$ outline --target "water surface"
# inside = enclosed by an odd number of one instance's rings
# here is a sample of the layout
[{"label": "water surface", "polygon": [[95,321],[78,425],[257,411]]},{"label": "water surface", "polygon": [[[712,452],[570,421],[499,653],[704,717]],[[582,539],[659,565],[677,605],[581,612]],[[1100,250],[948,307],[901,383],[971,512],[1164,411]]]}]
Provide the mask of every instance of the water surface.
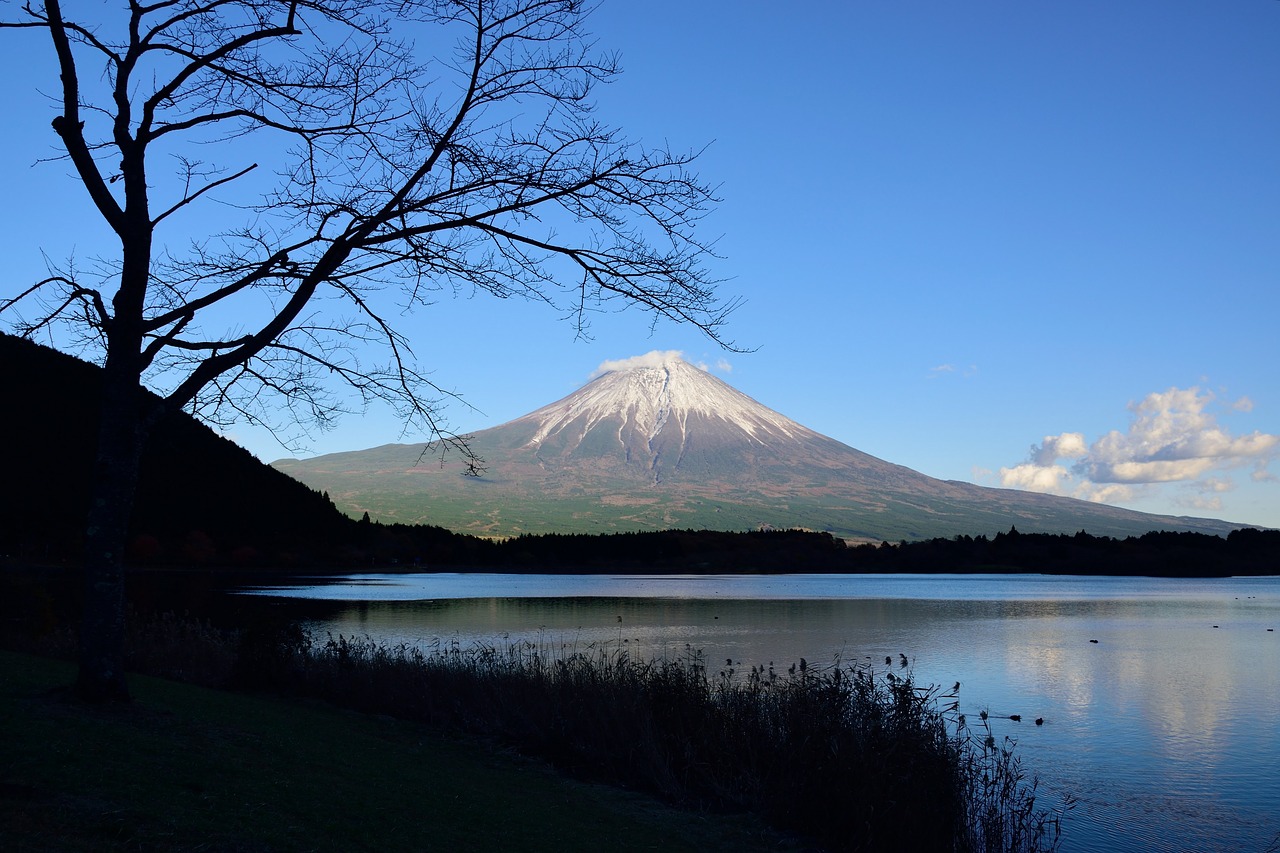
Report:
[{"label": "water surface", "polygon": [[312,624],[314,630],[420,645],[532,642],[551,651],[621,646],[643,657],[676,656],[700,649],[714,669],[773,666],[781,673],[803,656],[812,665],[882,661],[906,654],[919,681],[949,685],[960,680],[962,709],[971,719],[987,709],[998,737],[1015,737],[1026,767],[1040,778],[1045,803],[1057,804],[1069,794],[1079,802],[1065,819],[1063,851],[1264,851],[1280,836],[1280,712],[1280,578],[1184,580],[1069,576],[889,575],[746,575],[672,576],[420,574],[350,576],[339,581],[259,590],[260,594],[347,602],[338,613]]}]

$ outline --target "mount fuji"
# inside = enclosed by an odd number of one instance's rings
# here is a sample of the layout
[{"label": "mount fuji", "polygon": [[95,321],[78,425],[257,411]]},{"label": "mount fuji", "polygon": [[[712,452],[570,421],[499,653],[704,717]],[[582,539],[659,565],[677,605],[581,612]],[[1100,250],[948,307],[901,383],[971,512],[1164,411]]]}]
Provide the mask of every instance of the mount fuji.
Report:
[{"label": "mount fuji", "polygon": [[325,490],[343,511],[387,522],[426,523],[480,535],[507,536],[523,533],[588,533],[671,528],[734,530],[796,527],[827,531],[847,539],[897,541],[963,534],[994,534],[1016,526],[1024,532],[1088,532],[1095,535],[1137,535],[1153,530],[1189,530],[1223,535],[1239,526],[1218,520],[1155,515],[1056,496],[939,480],[872,456],[804,427],[673,354],[657,352],[620,362],[569,396],[507,423],[472,435],[470,445],[487,466],[483,477],[464,477],[464,461],[447,455],[442,464],[430,444],[395,444],[303,460],[281,459],[272,465],[315,489]]}]

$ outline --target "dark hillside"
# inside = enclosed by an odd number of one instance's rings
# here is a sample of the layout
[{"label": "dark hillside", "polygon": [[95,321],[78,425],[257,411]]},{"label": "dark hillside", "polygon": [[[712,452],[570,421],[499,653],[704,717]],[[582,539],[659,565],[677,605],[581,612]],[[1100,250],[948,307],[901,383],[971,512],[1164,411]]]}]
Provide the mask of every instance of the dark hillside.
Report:
[{"label": "dark hillside", "polygon": [[[177,414],[159,425],[144,457],[138,501],[131,530],[131,560],[136,563],[281,565],[304,564],[326,556],[349,540],[355,523],[337,511],[325,496],[262,464],[251,454],[185,414]],[[93,466],[96,426],[93,403],[99,394],[98,367],[31,342],[0,333],[0,397],[5,403],[0,421],[0,555],[36,561],[60,562],[77,559]]]}]

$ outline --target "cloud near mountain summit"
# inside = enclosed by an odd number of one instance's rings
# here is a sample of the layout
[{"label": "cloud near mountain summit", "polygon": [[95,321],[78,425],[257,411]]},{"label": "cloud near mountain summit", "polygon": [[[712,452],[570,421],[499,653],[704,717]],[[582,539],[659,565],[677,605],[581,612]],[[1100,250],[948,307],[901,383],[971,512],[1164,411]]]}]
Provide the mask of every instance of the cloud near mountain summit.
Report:
[{"label": "cloud near mountain summit", "polygon": [[[654,350],[644,354],[622,359],[604,361],[590,374],[590,380],[611,372],[646,367],[657,368],[675,361],[684,361],[705,372],[711,372],[711,366],[703,362],[689,362],[682,350]],[[715,369],[725,373],[732,373],[732,364],[723,357],[716,360]]]},{"label": "cloud near mountain summit", "polygon": [[[1028,461],[999,470],[1000,485],[1103,502],[1121,501],[1133,498],[1139,489],[1153,484],[1186,483],[1202,496],[1185,502],[1199,509],[1216,509],[1222,504],[1215,495],[1235,487],[1229,477],[1208,475],[1252,465],[1254,480],[1273,479],[1266,466],[1280,451],[1280,435],[1255,432],[1235,437],[1221,425],[1212,409],[1216,395],[1194,387],[1154,393],[1128,407],[1134,416],[1127,432],[1112,430],[1089,445],[1082,433],[1070,432],[1045,437],[1040,445],[1032,445]],[[1250,411],[1252,402],[1245,397],[1229,405],[1235,411]]]},{"label": "cloud near mountain summit", "polygon": [[684,360],[684,353],[679,350],[654,350],[645,354],[617,360],[607,360],[601,363],[591,375],[593,379],[610,372],[643,367],[659,367],[670,362]]}]

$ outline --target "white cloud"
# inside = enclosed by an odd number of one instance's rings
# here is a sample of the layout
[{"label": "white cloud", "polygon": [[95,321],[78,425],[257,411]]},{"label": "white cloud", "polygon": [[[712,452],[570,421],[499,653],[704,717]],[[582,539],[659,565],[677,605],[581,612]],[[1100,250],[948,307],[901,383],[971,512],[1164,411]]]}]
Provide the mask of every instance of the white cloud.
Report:
[{"label": "white cloud", "polygon": [[969,365],[964,368],[960,368],[950,363],[938,365],[928,370],[927,379],[936,379],[949,374],[958,374],[964,378],[969,378],[977,374],[979,368],[975,365]]},{"label": "white cloud", "polygon": [[1059,465],[1042,465],[1031,461],[1011,467],[1001,467],[999,471],[1001,485],[1005,487],[1054,494],[1066,494],[1071,475],[1067,468]]},{"label": "white cloud", "polygon": [[1215,496],[1210,497],[1194,496],[1176,499],[1174,503],[1179,506],[1196,511],[1210,511],[1214,512],[1221,511],[1223,507],[1223,502],[1221,497]]},{"label": "white cloud", "polygon": [[1082,463],[1082,473],[1095,482],[1142,483],[1193,480],[1213,470],[1237,467],[1248,462],[1270,459],[1280,445],[1280,436],[1256,432],[1235,438],[1218,424],[1216,415],[1208,410],[1215,398],[1210,392],[1201,393],[1198,388],[1182,389],[1172,388],[1162,393],[1153,393],[1142,401],[1129,407],[1135,416],[1127,433],[1112,431],[1094,443],[1087,458]]},{"label": "white cloud", "polygon": [[1220,512],[1225,504],[1221,495],[1236,490],[1235,482],[1227,478],[1207,477],[1200,480],[1185,484],[1183,487],[1186,493],[1172,501],[1175,505],[1199,512],[1207,511]]},{"label": "white cloud", "polygon": [[949,373],[955,372],[956,368],[950,364],[944,364],[933,367],[929,371],[928,378],[933,379]]},{"label": "white cloud", "polygon": [[1214,469],[1219,463],[1213,458],[1200,457],[1191,459],[1173,460],[1123,461],[1111,463],[1094,461],[1086,463],[1083,468],[1089,478],[1097,482],[1124,483],[1128,484],[1178,482],[1191,480]]},{"label": "white cloud", "polygon": [[682,350],[654,350],[644,354],[622,359],[604,361],[591,373],[589,378],[593,379],[610,372],[641,367],[659,367],[677,361],[682,361],[709,373],[713,368],[725,373],[731,373],[734,367],[726,358],[720,357],[713,366],[704,360],[689,362]]},{"label": "white cloud", "polygon": [[1228,479],[1214,478],[1207,478],[1194,484],[1194,488],[1198,491],[1205,494],[1214,493],[1220,493],[1232,491],[1236,488],[1236,484],[1232,481]]},{"label": "white cloud", "polygon": [[1119,484],[1100,484],[1084,481],[1079,483],[1070,495],[1078,499],[1101,503],[1122,503],[1133,500],[1140,495],[1141,490],[1131,486]]},{"label": "white cloud", "polygon": [[601,363],[591,375],[591,379],[595,378],[609,372],[640,367],[660,367],[671,362],[683,360],[684,354],[681,350],[655,350],[642,355],[618,360],[607,360]]},{"label": "white cloud", "polygon": [[1031,449],[1031,461],[1037,465],[1048,466],[1052,465],[1059,459],[1077,459],[1087,455],[1088,449],[1082,433],[1063,433],[1057,436],[1046,436],[1040,446],[1033,445]]},{"label": "white cloud", "polygon": [[[1214,409],[1215,395],[1192,388],[1153,393],[1128,407],[1133,416],[1127,432],[1112,430],[1089,445],[1082,433],[1070,432],[1045,437],[1041,444],[1032,446],[1027,461],[998,471],[1002,486],[1073,496],[1100,502],[1132,500],[1140,487],[1166,483],[1191,483],[1204,497],[1191,497],[1182,503],[1200,509],[1221,509],[1221,494],[1234,489],[1234,482],[1220,473],[1252,464],[1254,480],[1268,480],[1267,465],[1280,451],[1280,436],[1257,431],[1236,437],[1220,424]],[[1253,405],[1245,397],[1223,408],[1249,412]],[[1061,464],[1062,459],[1072,462],[1070,469]]]}]

